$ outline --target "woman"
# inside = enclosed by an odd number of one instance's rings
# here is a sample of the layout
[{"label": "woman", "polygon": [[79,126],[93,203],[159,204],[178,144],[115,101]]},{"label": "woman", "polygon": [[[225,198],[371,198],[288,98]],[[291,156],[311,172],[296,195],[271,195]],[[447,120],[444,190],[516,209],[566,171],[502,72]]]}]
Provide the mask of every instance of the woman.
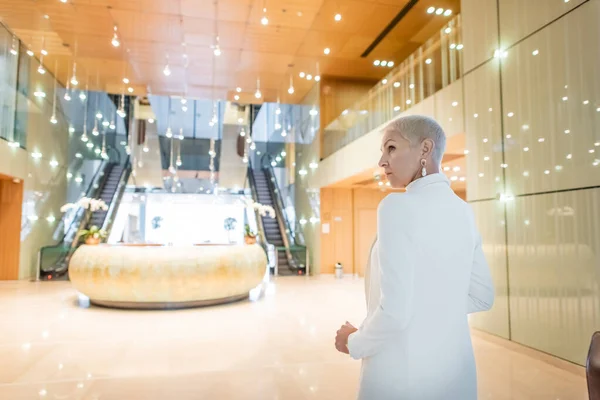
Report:
[{"label": "woman", "polygon": [[477,398],[476,372],[467,314],[491,309],[494,297],[492,281],[471,208],[451,191],[449,180],[439,171],[445,147],[445,134],[437,122],[425,116],[408,116],[390,123],[384,131],[380,164],[393,188],[406,188],[406,192],[389,194],[379,205],[377,239],[372,249],[366,280],[367,316],[359,331],[347,322],[337,333],[336,348],[356,359],[362,359],[359,400],[396,400],[400,399],[423,400],[469,400]]}]

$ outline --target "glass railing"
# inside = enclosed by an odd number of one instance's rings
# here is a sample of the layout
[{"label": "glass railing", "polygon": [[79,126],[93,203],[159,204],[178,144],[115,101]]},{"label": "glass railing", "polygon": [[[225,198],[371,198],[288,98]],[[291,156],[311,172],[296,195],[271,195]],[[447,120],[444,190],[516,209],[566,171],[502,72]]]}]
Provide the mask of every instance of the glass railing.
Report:
[{"label": "glass railing", "polygon": [[370,90],[366,96],[351,107],[343,111],[341,115],[324,128],[323,157],[327,157],[358,138],[398,116],[420,102],[462,77],[462,51],[461,16],[458,15],[451,20],[435,35],[429,39],[418,49],[389,73],[386,77]]}]

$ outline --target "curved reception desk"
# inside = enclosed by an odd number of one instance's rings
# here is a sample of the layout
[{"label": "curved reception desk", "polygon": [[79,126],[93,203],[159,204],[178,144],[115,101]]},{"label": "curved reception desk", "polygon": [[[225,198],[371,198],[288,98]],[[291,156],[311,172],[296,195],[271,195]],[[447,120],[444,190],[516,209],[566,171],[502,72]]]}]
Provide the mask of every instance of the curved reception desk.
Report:
[{"label": "curved reception desk", "polygon": [[267,256],[259,245],[204,245],[180,247],[176,246],[148,245],[102,245],[84,245],[78,248],[72,257],[69,266],[69,276],[74,287],[89,298],[92,304],[109,307],[143,309],[187,308],[225,303],[248,298],[249,292],[261,283],[266,271]]}]

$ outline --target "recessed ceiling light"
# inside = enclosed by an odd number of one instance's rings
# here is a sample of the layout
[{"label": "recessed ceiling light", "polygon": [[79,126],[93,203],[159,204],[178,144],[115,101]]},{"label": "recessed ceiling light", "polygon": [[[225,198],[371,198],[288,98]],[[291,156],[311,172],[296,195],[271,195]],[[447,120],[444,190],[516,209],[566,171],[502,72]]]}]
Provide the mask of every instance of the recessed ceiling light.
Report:
[{"label": "recessed ceiling light", "polygon": [[432,59],[429,58],[425,60],[426,65],[427,64],[431,64],[432,63]]},{"label": "recessed ceiling light", "polygon": [[241,93],[242,89],[241,87],[237,87],[236,90],[238,93]]},{"label": "recessed ceiling light", "polygon": [[376,60],[372,63],[376,66],[379,66],[380,64],[380,60]]},{"label": "recessed ceiling light", "polygon": [[43,16],[45,20],[46,19],[49,19],[49,17],[47,14]]},{"label": "recessed ceiling light", "polygon": [[396,88],[400,87],[401,83],[400,85],[400,82],[396,82],[392,85]]},{"label": "recessed ceiling light", "polygon": [[447,34],[451,33],[452,29],[449,27],[447,28],[446,28],[444,32]]},{"label": "recessed ceiling light", "polygon": [[310,79],[311,81],[313,77],[312,76],[312,75],[308,74],[306,77],[306,79],[310,81]]},{"label": "recessed ceiling light", "polygon": [[240,98],[239,95],[236,94],[234,97],[234,98],[237,102]]},{"label": "recessed ceiling light", "polygon": [[331,54],[330,53],[330,48],[325,48],[324,50],[324,54],[327,55]]},{"label": "recessed ceiling light", "polygon": [[532,54],[533,56],[537,56],[539,53],[539,49],[538,51],[537,49],[533,51]]},{"label": "recessed ceiling light", "polygon": [[380,65],[383,67],[387,66],[388,62],[387,64],[387,61],[383,60],[385,61],[381,61]]},{"label": "recessed ceiling light", "polygon": [[341,13],[340,15],[339,13],[334,16],[335,21],[339,21],[337,22],[341,21],[342,18]]},{"label": "recessed ceiling light", "polygon": [[133,93],[134,91],[135,90],[131,87],[129,87],[128,90],[129,93]]},{"label": "recessed ceiling light", "polygon": [[444,13],[444,9],[442,8],[438,8],[435,13],[437,14],[435,15],[442,15]]},{"label": "recessed ceiling light", "polygon": [[452,10],[448,9],[442,14],[445,16],[450,16],[452,14]]},{"label": "recessed ceiling light", "polygon": [[390,68],[394,66],[394,62],[393,61],[389,61],[387,66]]},{"label": "recessed ceiling light", "polygon": [[429,14],[433,14],[435,11],[436,10],[435,7],[430,7],[427,9],[427,13]]},{"label": "recessed ceiling light", "polygon": [[382,82],[382,84],[385,84],[383,85],[387,84],[388,80],[387,79],[383,79]]},{"label": "recessed ceiling light", "polygon": [[300,78],[303,78],[307,75],[303,72],[300,72],[299,75]]},{"label": "recessed ceiling light", "polygon": [[457,50],[462,50],[464,47],[464,45],[462,44],[458,44],[456,47]]}]

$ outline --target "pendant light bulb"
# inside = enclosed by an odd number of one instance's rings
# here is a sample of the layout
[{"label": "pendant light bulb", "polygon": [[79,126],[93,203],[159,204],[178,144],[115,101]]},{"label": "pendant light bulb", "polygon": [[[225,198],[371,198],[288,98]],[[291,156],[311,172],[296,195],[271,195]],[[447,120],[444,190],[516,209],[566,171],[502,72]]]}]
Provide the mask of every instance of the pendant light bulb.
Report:
[{"label": "pendant light bulb", "polygon": [[117,33],[117,28],[115,25],[114,30],[114,34],[111,43],[115,48],[120,46],[120,42]]},{"label": "pendant light bulb", "polygon": [[81,101],[85,101],[87,97],[85,93],[86,92],[81,91],[79,95],[79,97]]},{"label": "pendant light bulb", "polygon": [[172,131],[170,127],[168,127],[166,133],[166,137],[168,138],[172,138],[173,136]]},{"label": "pendant light bulb", "polygon": [[71,97],[69,93],[70,92],[66,92],[64,96],[64,100],[67,101],[71,101],[72,98]]},{"label": "pendant light bulb", "polygon": [[55,115],[52,115],[50,119],[50,122],[53,124],[57,124],[58,121],[57,120]]},{"label": "pendant light bulb", "polygon": [[73,68],[72,77],[70,81],[70,82],[73,86],[77,86],[78,85],[78,81],[76,75],[76,64],[74,61],[73,66]]},{"label": "pendant light bulb", "polygon": [[171,70],[169,64],[169,57],[167,54],[166,59],[166,64],[164,68],[163,73],[166,76],[170,76],[171,74]]},{"label": "pendant light bulb", "polygon": [[96,115],[97,120],[98,119],[102,119],[103,117],[102,113],[99,111],[98,111]]},{"label": "pendant light bulb", "polygon": [[255,94],[255,98],[260,99],[262,96],[262,94],[260,90],[260,80],[258,77],[257,82],[257,88]]},{"label": "pendant light bulb", "polygon": [[288,90],[288,92],[290,95],[294,93],[295,91],[294,87],[293,86],[293,78],[290,74],[290,86]]}]

